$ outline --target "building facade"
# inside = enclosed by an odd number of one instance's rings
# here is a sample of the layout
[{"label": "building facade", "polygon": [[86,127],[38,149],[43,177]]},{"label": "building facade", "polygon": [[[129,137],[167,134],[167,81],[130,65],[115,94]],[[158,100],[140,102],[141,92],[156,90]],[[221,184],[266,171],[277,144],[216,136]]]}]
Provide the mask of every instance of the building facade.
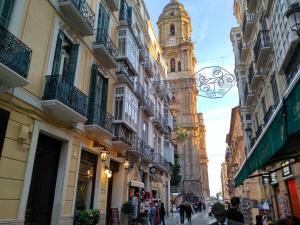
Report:
[{"label": "building facade", "polygon": [[241,114],[243,124],[244,136],[247,158],[237,173],[235,179],[235,186],[239,186],[247,178],[252,177],[256,173],[264,186],[260,185],[264,192],[261,206],[270,207],[269,216],[275,220],[291,214],[299,216],[300,189],[299,182],[299,143],[295,140],[299,135],[298,116],[299,110],[296,109],[299,99],[295,96],[299,89],[298,50],[298,42],[299,38],[295,32],[291,30],[285,14],[290,6],[289,1],[275,1],[235,0],[234,5],[234,12],[240,26],[232,29],[231,38],[233,43],[236,63],[235,72],[238,78],[238,84],[240,100]]},{"label": "building facade", "polygon": [[191,38],[192,27],[191,24],[191,19],[188,13],[185,9],[183,5],[176,0],[171,0],[164,8],[157,23],[159,30],[159,41],[162,48],[162,53],[168,66],[168,76],[171,86],[172,100],[171,104],[176,120],[176,128],[185,131],[189,138],[183,143],[177,143],[177,149],[180,159],[180,170],[182,178],[180,185],[182,193],[195,195],[202,198],[209,197],[207,166],[207,159],[205,143],[205,127],[203,121],[202,114],[198,115],[196,107],[197,101],[197,89],[194,80],[196,59],[194,53],[194,45]]},{"label": "building facade", "polygon": [[[0,2],[0,125],[0,224],[73,224],[75,210],[100,209],[100,224],[112,224],[112,209],[118,210],[121,224],[125,223],[121,208],[124,202],[132,199],[134,203],[159,199],[164,202],[169,213],[170,171],[174,160],[174,147],[171,141],[171,132],[173,128],[173,116],[170,109],[171,94],[162,91],[169,85],[167,78],[167,66],[162,57],[161,49],[153,30],[144,2],[140,0],[89,0],[85,1],[63,0],[45,0],[23,1],[5,0]],[[157,80],[164,80],[163,85],[157,87]]]}]

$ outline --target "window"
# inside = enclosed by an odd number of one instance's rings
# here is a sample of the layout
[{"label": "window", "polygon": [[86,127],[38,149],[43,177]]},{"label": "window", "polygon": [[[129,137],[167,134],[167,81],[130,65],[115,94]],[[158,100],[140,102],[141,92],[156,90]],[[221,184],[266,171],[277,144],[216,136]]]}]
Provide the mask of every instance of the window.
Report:
[{"label": "window", "polygon": [[77,61],[79,46],[79,44],[74,44],[66,37],[62,31],[59,31],[56,46],[54,58],[52,71],[52,75],[60,75],[69,82],[73,84],[75,76]]},{"label": "window", "polygon": [[172,24],[170,26],[170,36],[174,36],[175,34],[175,26],[176,25]]},{"label": "window", "polygon": [[173,58],[171,58],[170,62],[170,66],[171,72],[175,72],[175,66],[176,68],[175,63],[175,59]]},{"label": "window", "polygon": [[181,63],[182,62],[178,61],[178,72],[181,72]]},{"label": "window", "polygon": [[147,145],[148,143],[148,123],[145,121],[144,120],[143,127],[143,140]]},{"label": "window", "polygon": [[78,210],[83,210],[92,209],[93,207],[94,192],[95,188],[95,183],[97,164],[97,155],[92,154],[86,151],[82,150],[81,155],[80,162],[80,166],[79,170],[77,188],[76,199],[76,203],[75,208]]},{"label": "window", "polygon": [[0,108],[0,158],[1,156],[3,147],[6,133],[9,117],[10,113],[9,112],[5,110]]},{"label": "window", "polygon": [[273,76],[273,78],[271,80],[271,84],[273,96],[274,105],[278,105],[279,103],[279,95],[277,85],[275,76]]},{"label": "window", "polygon": [[12,12],[15,0],[1,0],[0,3],[0,26],[2,26],[6,28],[9,26],[10,19]]}]

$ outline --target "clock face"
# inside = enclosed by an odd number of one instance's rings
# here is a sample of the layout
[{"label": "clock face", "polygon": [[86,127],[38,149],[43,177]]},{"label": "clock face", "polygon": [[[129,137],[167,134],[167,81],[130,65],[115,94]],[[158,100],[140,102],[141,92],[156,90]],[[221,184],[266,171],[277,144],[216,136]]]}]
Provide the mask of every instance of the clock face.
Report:
[{"label": "clock face", "polygon": [[156,168],[154,167],[150,167],[150,172],[151,174],[155,174],[156,172]]}]

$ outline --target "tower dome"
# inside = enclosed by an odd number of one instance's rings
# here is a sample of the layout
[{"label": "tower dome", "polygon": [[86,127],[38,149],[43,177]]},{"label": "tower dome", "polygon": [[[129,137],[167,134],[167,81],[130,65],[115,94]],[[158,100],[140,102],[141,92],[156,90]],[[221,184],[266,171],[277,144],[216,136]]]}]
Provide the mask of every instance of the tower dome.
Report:
[{"label": "tower dome", "polygon": [[190,17],[183,4],[181,3],[177,0],[171,0],[164,8],[159,18],[159,21],[164,18],[166,17],[181,16],[188,17],[186,18],[190,19]]}]

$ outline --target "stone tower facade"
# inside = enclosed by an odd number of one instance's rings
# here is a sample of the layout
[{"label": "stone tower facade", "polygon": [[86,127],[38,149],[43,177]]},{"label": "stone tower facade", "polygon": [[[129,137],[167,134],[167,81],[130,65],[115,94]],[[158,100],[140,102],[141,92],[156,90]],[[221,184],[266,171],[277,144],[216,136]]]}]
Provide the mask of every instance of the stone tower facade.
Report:
[{"label": "stone tower facade", "polygon": [[[207,169],[207,159],[205,148],[205,127],[203,123],[203,119],[200,122],[199,118],[203,118],[197,113],[197,90],[194,79],[196,59],[194,53],[194,45],[191,38],[192,27],[191,24],[191,19],[189,15],[182,4],[176,0],[171,0],[165,7],[158,20],[159,35],[159,39],[163,54],[168,66],[168,78],[170,81],[173,95],[171,108],[176,118],[177,128],[182,128],[188,133],[188,139],[183,143],[177,143],[177,149],[181,170],[181,174],[182,180],[180,186],[184,194],[192,194],[199,197],[204,197],[209,196]],[[201,170],[202,163],[206,163],[203,170]]]}]

